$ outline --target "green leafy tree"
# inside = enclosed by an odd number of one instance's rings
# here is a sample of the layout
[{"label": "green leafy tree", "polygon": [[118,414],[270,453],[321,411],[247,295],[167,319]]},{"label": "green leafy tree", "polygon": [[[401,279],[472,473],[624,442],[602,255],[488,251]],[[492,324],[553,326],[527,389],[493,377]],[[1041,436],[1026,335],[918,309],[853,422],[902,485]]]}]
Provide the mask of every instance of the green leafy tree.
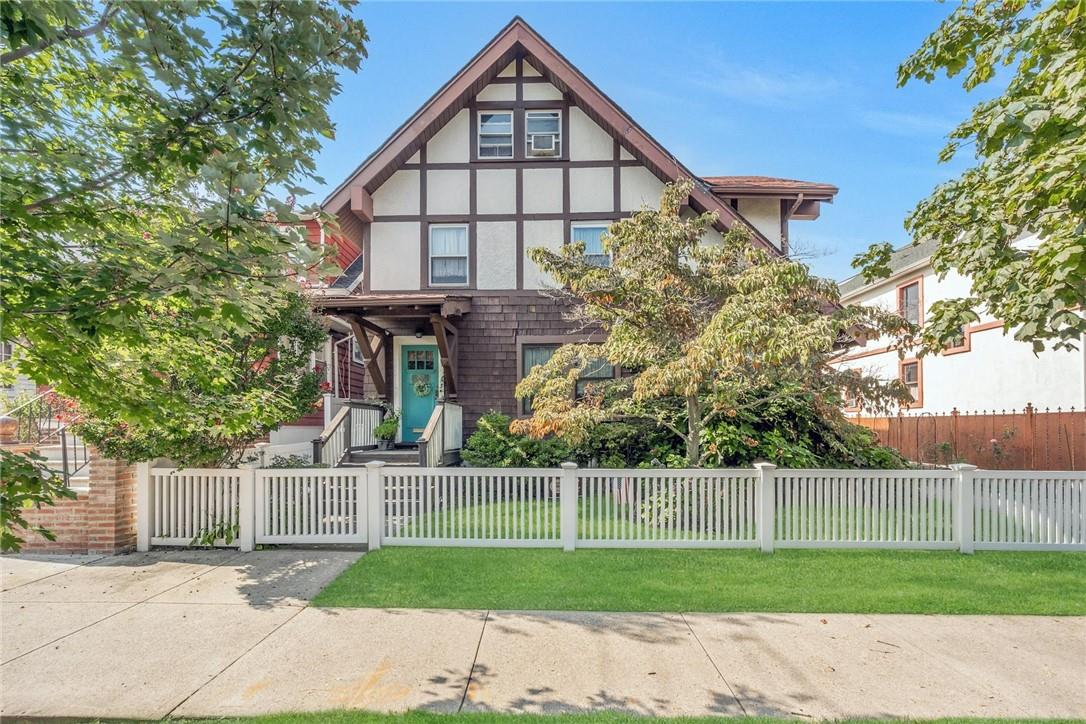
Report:
[{"label": "green leafy tree", "polygon": [[[349,0],[195,0],[179,1],[9,0],[1,4],[0,121],[4,150],[0,157],[0,252],[5,270],[0,285],[3,313],[0,338],[18,349],[4,376],[19,372],[51,386],[99,419],[121,421],[145,429],[175,417],[191,421],[193,369],[212,370],[221,359],[217,344],[259,334],[296,291],[298,275],[327,273],[321,250],[309,246],[296,223],[303,211],[290,202],[315,175],[314,154],[334,130],[325,108],[339,89],[337,73],[357,70],[365,53],[366,31]],[[253,409],[243,405],[211,418],[213,433],[253,428]],[[171,353],[180,361],[162,368]],[[284,415],[293,405],[276,405]]]},{"label": "green leafy tree", "polygon": [[148,420],[132,420],[117,413],[114,405],[87,403],[80,408],[85,419],[77,425],[76,432],[94,445],[106,456],[136,462],[165,456],[184,466],[231,466],[241,461],[244,450],[283,422],[295,419],[308,411],[319,398],[321,377],[308,368],[312,353],[322,345],[327,333],[303,296],[296,293],[281,310],[263,321],[260,328],[244,334],[223,333],[208,349],[192,350],[187,349],[189,313],[183,308],[155,315],[158,358],[154,362],[156,386],[144,385],[147,357],[129,365],[122,350],[102,349],[103,363],[111,362],[117,384],[129,390],[130,400],[143,393],[148,408],[154,404],[158,384],[169,388],[173,397],[186,400],[184,411]]},{"label": "green leafy tree", "polygon": [[[1048,343],[1056,348],[1073,347],[1086,331],[1082,308],[1086,301],[1086,5],[1080,0],[979,0],[961,4],[899,69],[899,86],[916,79],[929,82],[942,72],[950,78],[964,73],[963,86],[969,91],[990,82],[1008,80],[1004,92],[975,106],[971,116],[954,130],[939,159],[945,162],[971,147],[977,163],[958,178],[940,186],[912,212],[905,225],[915,239],[939,241],[931,263],[939,274],[953,269],[972,280],[970,296],[933,303],[922,335],[923,351],[941,351],[982,308],[1003,321],[1005,329],[1040,352]],[[870,280],[886,276],[889,247],[881,244],[853,261]],[[1014,243],[1027,232],[1040,236],[1036,248],[1024,248]]]},{"label": "green leafy tree", "polygon": [[[886,409],[907,396],[899,381],[885,382],[853,372],[836,370],[828,364],[839,342],[851,335],[907,334],[909,327],[900,317],[870,307],[840,307],[835,283],[811,276],[806,266],[755,247],[745,229],[729,231],[720,246],[701,243],[716,217],[710,213],[685,219],[679,212],[692,187],[689,180],[664,188],[659,211],[647,208],[611,226],[602,243],[614,259],[609,267],[598,267],[585,258],[583,244],[569,244],[559,252],[532,248],[530,257],[566,288],[585,327],[600,328],[607,337],[598,345],[563,345],[546,364],[537,366],[517,387],[517,396],[532,399],[533,417],[513,423],[513,430],[539,437],[554,432],[579,445],[593,425],[610,420],[645,417],[670,430],[684,442],[686,465],[703,466],[711,453],[703,447],[703,431],[716,420],[758,408],[774,399],[799,394],[816,396],[828,408],[838,408],[842,391],[862,397],[868,409]],[[600,357],[628,372],[616,381],[591,384],[578,398],[577,381]],[[751,399],[752,390],[773,390],[764,397]]]}]

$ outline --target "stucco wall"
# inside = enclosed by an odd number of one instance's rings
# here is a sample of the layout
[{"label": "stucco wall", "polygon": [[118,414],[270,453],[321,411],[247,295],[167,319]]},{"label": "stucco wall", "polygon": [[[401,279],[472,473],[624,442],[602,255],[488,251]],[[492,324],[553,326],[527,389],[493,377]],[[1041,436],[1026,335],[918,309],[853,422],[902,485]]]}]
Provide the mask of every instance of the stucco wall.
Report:
[{"label": "stucco wall", "polygon": [[468,170],[429,170],[426,175],[427,197],[427,214],[468,214],[470,210],[469,203],[470,180]]},{"label": "stucco wall", "polygon": [[572,107],[569,114],[570,130],[569,148],[571,161],[593,160],[607,160],[613,158],[613,138],[594,122],[579,108]]},{"label": "stucco wall", "polygon": [[468,129],[470,122],[470,113],[466,110],[461,110],[439,131],[427,142],[427,161],[433,163],[444,162],[466,162],[469,158]]},{"label": "stucco wall", "polygon": [[[968,331],[969,351],[965,352],[924,357],[922,361],[922,405],[910,409],[912,414],[949,412],[955,408],[962,411],[1023,409],[1028,402],[1038,409],[1063,407],[1082,409],[1086,402],[1086,364],[1083,351],[1046,351],[1034,356],[1031,344],[1016,341],[1011,333],[1005,336],[1001,327]],[[899,284],[920,278],[925,319],[933,303],[943,299],[959,297],[970,293],[968,280],[953,272],[941,280],[926,266],[864,291],[849,301],[893,311],[897,309],[897,291]],[[896,379],[899,373],[899,357],[897,351],[887,351],[842,362],[841,367],[857,368],[886,379]],[[885,348],[891,340],[884,338],[867,342],[867,346],[853,349],[851,355],[860,355]],[[968,328],[985,327],[994,320],[990,314],[982,314],[980,320]]]},{"label": "stucco wall", "polygon": [[418,289],[420,285],[420,224],[416,222],[374,222],[372,226],[370,243],[372,272],[370,279],[371,288],[375,291],[388,290],[405,290]]},{"label": "stucco wall", "polygon": [[752,224],[774,244],[779,248],[781,243],[780,214],[780,199],[738,199],[738,212]]},{"label": "stucco wall", "polygon": [[484,214],[510,214],[516,212],[516,171],[512,169],[496,169],[494,170],[478,170],[477,175],[477,213]]},{"label": "stucco wall", "polygon": [[512,289],[516,287],[517,252],[516,239],[516,222],[478,222],[477,227],[477,249],[479,258],[477,286],[481,289]]},{"label": "stucco wall", "polygon": [[550,276],[539,269],[535,263],[527,255],[527,250],[536,247],[543,247],[555,250],[560,250],[563,244],[564,229],[562,221],[529,221],[524,223],[524,246],[525,250],[524,269],[524,289],[534,289],[554,287],[556,282]]},{"label": "stucco wall", "polygon": [[420,214],[420,173],[416,170],[400,170],[391,175],[372,195],[375,216]]}]

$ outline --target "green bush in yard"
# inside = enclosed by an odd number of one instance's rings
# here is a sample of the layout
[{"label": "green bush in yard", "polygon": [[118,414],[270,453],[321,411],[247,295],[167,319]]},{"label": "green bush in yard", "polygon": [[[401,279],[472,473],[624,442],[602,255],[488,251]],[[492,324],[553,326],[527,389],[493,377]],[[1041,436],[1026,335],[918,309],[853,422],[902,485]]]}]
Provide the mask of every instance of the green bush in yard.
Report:
[{"label": "green bush in yard", "polygon": [[571,458],[570,448],[565,442],[557,438],[534,439],[509,432],[510,416],[492,410],[478,419],[477,428],[467,440],[461,453],[462,459],[470,465],[477,467],[555,467]]}]

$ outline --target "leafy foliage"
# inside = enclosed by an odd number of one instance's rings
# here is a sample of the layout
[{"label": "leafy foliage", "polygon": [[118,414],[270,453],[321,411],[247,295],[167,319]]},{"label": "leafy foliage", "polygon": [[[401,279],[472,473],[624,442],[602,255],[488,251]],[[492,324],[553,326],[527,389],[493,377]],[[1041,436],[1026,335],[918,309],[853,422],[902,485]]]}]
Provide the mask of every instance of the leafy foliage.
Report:
[{"label": "leafy foliage", "polygon": [[36,453],[18,454],[0,448],[0,552],[18,551],[26,540],[18,534],[22,531],[30,531],[51,540],[55,540],[55,535],[43,527],[30,525],[23,514],[24,510],[32,507],[40,509],[44,505],[54,505],[54,501],[59,498],[75,499],[76,494],[65,485],[61,476],[46,466],[45,458]]},{"label": "leafy foliage", "polygon": [[160,355],[127,364],[122,350],[108,347],[98,352],[111,360],[117,386],[126,388],[129,401],[142,395],[148,407],[155,404],[156,393],[143,384],[146,367],[150,362],[158,382],[170,388],[172,396],[186,400],[183,410],[154,420],[127,420],[111,405],[92,400],[81,405],[84,421],[77,425],[77,432],[109,457],[137,462],[165,456],[184,466],[236,465],[246,448],[286,420],[294,419],[308,411],[320,396],[320,375],[307,369],[310,356],[325,340],[325,330],[310,310],[305,298],[297,294],[287,299],[287,306],[264,321],[259,329],[247,334],[223,335],[211,349],[190,350],[185,344],[186,310],[157,316],[153,323],[161,344],[156,347]]},{"label": "leafy foliage", "polygon": [[[217,456],[223,440],[262,427],[277,414],[293,414],[304,394],[288,402],[287,390],[271,390],[265,411],[251,395],[241,401],[234,374],[220,379],[214,370],[241,338],[259,337],[297,291],[300,277],[326,273],[323,251],[309,246],[297,225],[302,213],[291,201],[315,175],[314,154],[334,130],[325,108],[339,89],[338,72],[358,70],[368,40],[363,22],[350,17],[350,0],[176,1],[11,0],[0,4],[3,72],[0,76],[0,127],[5,147],[0,159],[0,248],[5,270],[0,286],[4,315],[0,338],[19,350],[0,376],[9,378],[17,371],[55,390],[107,425],[129,425],[139,432],[128,438],[138,459],[154,454],[156,441],[199,440],[198,426],[215,451],[203,456],[194,444],[190,459]],[[211,392],[219,390],[240,406],[219,405],[207,418]],[[204,394],[194,411],[194,388],[202,382]]]},{"label": "leafy foliage", "polygon": [[[701,242],[716,219],[711,213],[684,219],[679,212],[692,187],[689,180],[664,188],[659,211],[647,208],[612,225],[602,241],[614,262],[604,269],[585,260],[583,244],[569,244],[559,252],[538,248],[529,251],[533,260],[567,288],[585,325],[601,328],[607,337],[600,345],[563,345],[546,364],[537,366],[517,387],[517,397],[532,399],[533,418],[512,423],[514,431],[539,438],[555,432],[576,446],[601,422],[625,419],[649,419],[671,431],[683,441],[688,466],[704,465],[710,454],[701,446],[702,431],[714,421],[766,403],[768,399],[751,399],[750,391],[761,390],[774,397],[806,395],[818,400],[823,410],[839,404],[842,390],[862,397],[868,408],[885,410],[908,395],[899,381],[886,382],[829,366],[837,344],[849,334],[876,336],[885,333],[908,336],[913,329],[898,316],[870,307],[840,307],[836,283],[811,276],[805,265],[753,246],[747,230],[735,228],[717,245]],[[577,380],[598,356],[629,373],[614,381],[592,383],[579,399],[575,394]]]},{"label": "leafy foliage", "polygon": [[[930,82],[942,71],[950,78],[964,73],[963,86],[970,91],[997,78],[1010,78],[1003,93],[975,105],[971,116],[953,131],[939,158],[945,162],[970,146],[978,162],[959,178],[942,185],[917,206],[905,224],[915,239],[936,239],[939,243],[931,262],[938,273],[954,269],[972,281],[971,296],[933,305],[923,335],[923,351],[935,352],[944,348],[983,307],[1038,352],[1048,343],[1057,348],[1074,346],[1086,329],[1081,309],[1086,302],[1086,103],[1086,7],[1081,0],[982,0],[961,4],[899,69],[899,86],[915,79]],[[1036,248],[1026,248],[1014,242],[1029,232],[1040,236]]]},{"label": "leafy foliage", "polygon": [[373,434],[377,440],[390,441],[394,440],[396,436],[400,417],[398,412],[394,410],[390,410],[379,424],[374,427]]},{"label": "leafy foliage", "polygon": [[552,438],[537,439],[510,431],[511,417],[498,412],[492,411],[479,418],[476,429],[465,443],[461,453],[462,459],[470,465],[478,467],[555,467],[571,458],[569,448],[561,439]]}]

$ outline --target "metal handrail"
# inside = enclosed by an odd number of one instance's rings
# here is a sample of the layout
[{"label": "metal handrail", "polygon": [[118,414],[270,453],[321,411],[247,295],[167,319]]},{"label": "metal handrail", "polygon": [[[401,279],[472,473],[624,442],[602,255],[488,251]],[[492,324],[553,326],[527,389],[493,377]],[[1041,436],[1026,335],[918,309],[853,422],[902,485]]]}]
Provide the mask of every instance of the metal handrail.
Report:
[{"label": "metal handrail", "polygon": [[37,402],[43,398],[53,393],[52,389],[50,389],[37,395],[34,397],[15,407],[1,413],[0,416],[9,416],[14,413]]}]

